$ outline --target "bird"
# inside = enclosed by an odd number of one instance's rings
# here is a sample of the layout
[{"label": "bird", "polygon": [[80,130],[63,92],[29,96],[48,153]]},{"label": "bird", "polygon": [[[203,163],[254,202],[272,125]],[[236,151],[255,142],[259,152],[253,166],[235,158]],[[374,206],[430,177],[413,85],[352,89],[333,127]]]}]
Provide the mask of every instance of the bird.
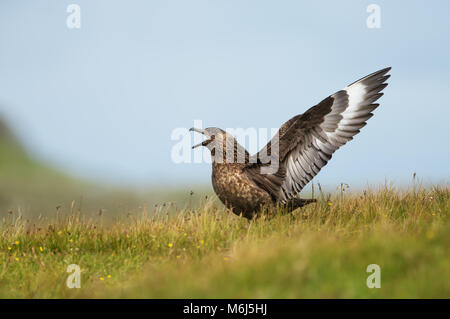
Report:
[{"label": "bird", "polygon": [[209,149],[212,159],[212,187],[223,204],[235,214],[250,219],[263,215],[266,207],[286,207],[288,212],[312,203],[317,200],[299,198],[300,191],[313,179],[332,157],[333,153],[353,138],[373,115],[373,111],[380,105],[376,101],[383,95],[382,90],[386,87],[391,67],[387,67],[362,78],[329,96],[302,114],[296,115],[283,124],[269,142],[257,153],[250,156],[247,150],[229,133],[217,127],[210,127],[203,129],[194,127],[189,130],[204,135],[207,139],[191,148],[202,146]]}]

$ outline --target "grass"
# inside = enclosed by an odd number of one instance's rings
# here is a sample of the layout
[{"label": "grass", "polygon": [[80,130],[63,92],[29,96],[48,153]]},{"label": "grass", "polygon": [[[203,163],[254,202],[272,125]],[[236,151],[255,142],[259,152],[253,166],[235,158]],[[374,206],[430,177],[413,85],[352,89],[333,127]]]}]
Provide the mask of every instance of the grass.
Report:
[{"label": "grass", "polygon": [[[7,215],[2,221],[0,243],[0,297],[21,298],[281,298],[450,298],[450,190],[445,186],[428,188],[415,187],[408,190],[400,190],[390,187],[350,194],[337,194],[289,214],[248,221],[228,213],[224,207],[213,199],[202,200],[198,208],[177,210],[173,205],[149,209],[142,208],[139,216],[134,215],[107,222],[100,216],[93,218],[83,217],[82,211],[62,211],[53,219],[43,218],[27,222],[15,213]],[[377,263],[381,268],[381,289],[368,289],[366,266]],[[67,267],[72,263],[81,267],[81,289],[66,288]]]}]

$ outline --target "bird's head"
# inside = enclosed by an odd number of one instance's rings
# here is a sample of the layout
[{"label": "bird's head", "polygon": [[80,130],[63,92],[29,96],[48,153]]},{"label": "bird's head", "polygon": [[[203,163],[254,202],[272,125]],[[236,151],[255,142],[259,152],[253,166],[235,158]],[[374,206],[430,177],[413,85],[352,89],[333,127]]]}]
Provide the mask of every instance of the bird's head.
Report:
[{"label": "bird's head", "polygon": [[190,130],[204,135],[207,138],[202,142],[193,146],[193,149],[200,146],[206,146],[210,151],[212,156],[216,162],[220,162],[224,161],[229,162],[240,162],[241,158],[243,162],[248,158],[248,154],[245,149],[237,142],[234,136],[219,128],[214,127],[210,127],[205,129],[191,128]]}]

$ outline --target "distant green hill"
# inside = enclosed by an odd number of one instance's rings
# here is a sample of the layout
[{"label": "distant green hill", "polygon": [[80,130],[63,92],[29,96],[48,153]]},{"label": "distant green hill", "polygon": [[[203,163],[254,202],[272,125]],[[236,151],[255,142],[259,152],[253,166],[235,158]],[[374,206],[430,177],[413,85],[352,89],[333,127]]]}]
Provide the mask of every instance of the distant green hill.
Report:
[{"label": "distant green hill", "polygon": [[80,209],[83,213],[90,214],[98,213],[100,209],[116,214],[121,210],[127,210],[138,205],[138,200],[134,195],[125,191],[98,186],[66,175],[33,158],[24,148],[4,122],[0,120],[0,216],[4,216],[7,212],[20,213],[25,217],[46,216],[54,216],[57,209],[61,212],[65,213],[76,211]]},{"label": "distant green hill", "polygon": [[35,160],[29,155],[15,136],[7,126],[0,118],[0,181],[4,183],[8,183],[9,187],[13,187],[17,183],[22,184],[23,181],[29,181],[38,180],[42,177],[61,180],[65,178],[68,182],[67,178]]},{"label": "distant green hill", "polygon": [[19,213],[26,217],[47,216],[54,216],[58,207],[58,211],[65,213],[81,210],[84,215],[97,215],[101,209],[103,216],[111,217],[139,213],[146,207],[150,212],[154,210],[155,204],[167,202],[172,202],[181,207],[185,205],[194,205],[199,203],[199,199],[205,191],[195,191],[192,197],[190,193],[191,189],[152,189],[138,195],[128,190],[117,187],[109,187],[81,180],[58,171],[34,159],[21,144],[5,123],[0,118],[0,217],[5,216],[8,212]]},{"label": "distant green hill", "polygon": [[7,126],[4,121],[0,120],[0,211],[1,215],[10,211],[17,212],[21,211],[25,216],[29,216],[39,214],[46,214],[49,210],[54,211],[56,206],[62,205],[69,200],[75,199],[81,195],[82,183],[61,173],[34,159],[24,148],[15,136]]},{"label": "distant green hill", "polygon": [[0,142],[4,142],[8,141],[11,142],[15,142],[14,139],[14,138],[9,129],[2,119],[0,117]]}]

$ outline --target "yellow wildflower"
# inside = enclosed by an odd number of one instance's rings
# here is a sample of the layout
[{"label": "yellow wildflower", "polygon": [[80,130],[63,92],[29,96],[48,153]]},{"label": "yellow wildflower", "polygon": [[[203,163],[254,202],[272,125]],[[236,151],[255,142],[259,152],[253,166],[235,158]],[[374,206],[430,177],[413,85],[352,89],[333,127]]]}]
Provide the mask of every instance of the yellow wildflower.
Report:
[{"label": "yellow wildflower", "polygon": [[172,248],[173,244],[171,243],[169,243],[168,246],[170,248]]},{"label": "yellow wildflower", "polygon": [[41,252],[44,250],[44,249],[41,245],[39,248]]},{"label": "yellow wildflower", "polygon": [[104,281],[104,278],[102,277],[98,278],[102,281]]},{"label": "yellow wildflower", "polygon": [[19,241],[15,241],[15,244],[18,245],[21,243]]},{"label": "yellow wildflower", "polygon": [[204,240],[202,240],[204,239],[200,240],[200,244],[203,245],[204,244]]},{"label": "yellow wildflower", "polygon": [[112,277],[109,273],[109,275],[107,275],[107,278],[111,278]]}]

